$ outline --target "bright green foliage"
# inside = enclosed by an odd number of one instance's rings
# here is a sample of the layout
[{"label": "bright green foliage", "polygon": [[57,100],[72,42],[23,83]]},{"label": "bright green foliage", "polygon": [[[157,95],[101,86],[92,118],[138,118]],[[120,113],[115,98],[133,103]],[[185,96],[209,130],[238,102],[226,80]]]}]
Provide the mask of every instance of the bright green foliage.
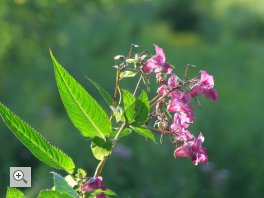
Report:
[{"label": "bright green foliage", "polygon": [[74,198],[74,197],[66,193],[62,193],[57,191],[49,190],[44,190],[40,192],[38,196],[38,198]]},{"label": "bright green foliage", "polygon": [[104,99],[108,104],[109,106],[113,105],[113,99],[111,95],[102,87],[96,82],[89,78],[87,78],[97,89]]},{"label": "bright green foliage", "polygon": [[[125,128],[121,133],[119,137],[119,139],[126,136],[130,135],[132,132],[133,131],[129,128]],[[111,134],[111,137],[114,138],[117,133],[118,130],[114,130]]]},{"label": "bright green foliage", "polygon": [[56,78],[58,87],[63,103],[70,118],[76,128],[79,129],[83,136],[93,138],[97,136],[103,139],[111,133],[112,129],[110,121],[105,112],[101,107],[86,91],[63,67],[59,64],[51,52],[50,53],[53,61],[55,73]]},{"label": "bright green foliage", "polygon": [[13,113],[6,107],[0,103],[0,114],[3,120],[16,137],[30,150],[32,154],[38,158],[41,161],[54,168],[67,171],[68,173],[72,173],[75,167],[73,160],[67,155],[60,150],[49,143],[37,132],[30,126]]},{"label": "bright green foliage", "polygon": [[97,195],[103,193],[108,196],[117,196],[117,194],[111,190],[109,189],[104,190],[100,189],[96,189],[98,190],[94,190],[92,194],[91,192],[91,195],[87,198],[93,198]]},{"label": "bright green foliage", "polygon": [[15,188],[8,187],[7,191],[6,198],[25,198],[24,194],[19,189]]},{"label": "bright green foliage", "polygon": [[155,143],[157,143],[155,139],[155,137],[153,133],[148,129],[140,126],[130,126],[134,131],[140,135],[144,136],[146,138],[150,139]]},{"label": "bright green foliage", "polygon": [[135,104],[135,121],[139,124],[143,124],[147,121],[149,112],[150,111],[150,107],[148,98],[147,94],[143,89],[137,100]]},{"label": "bright green foliage", "polygon": [[106,156],[107,156],[111,154],[111,150],[113,145],[112,142],[108,139],[107,138],[105,142],[103,139],[96,137],[95,137],[92,142],[91,147],[92,152],[95,158],[99,160],[101,160]]},{"label": "bright green foliage", "polygon": [[115,117],[117,123],[120,121],[124,121],[124,115],[123,117],[124,111],[120,106],[114,107],[115,106],[110,106],[111,110],[112,110]]},{"label": "bright green foliage", "polygon": [[127,90],[123,90],[123,100],[125,112],[124,113],[125,117],[128,122],[130,122],[134,120],[134,111],[136,99],[135,96],[128,91]]},{"label": "bright green foliage", "polygon": [[77,172],[75,175],[76,178],[82,178],[86,177],[87,174],[86,171],[80,168],[79,169],[78,167]]},{"label": "bright green foliage", "polygon": [[133,96],[133,94],[126,90],[122,90],[123,92],[123,101],[125,110],[129,108],[136,100],[135,96]]},{"label": "bright green foliage", "polygon": [[144,124],[147,120],[150,109],[147,93],[143,90],[138,98],[134,101],[132,97],[128,94],[124,92],[124,98],[125,112],[125,116],[127,120],[130,124],[135,122],[138,124]]},{"label": "bright green foliage", "polygon": [[73,197],[76,198],[78,197],[78,195],[73,189],[67,182],[65,179],[65,178],[58,174],[54,172],[52,172],[52,173],[54,177],[54,184],[55,190],[61,193],[64,193]]}]

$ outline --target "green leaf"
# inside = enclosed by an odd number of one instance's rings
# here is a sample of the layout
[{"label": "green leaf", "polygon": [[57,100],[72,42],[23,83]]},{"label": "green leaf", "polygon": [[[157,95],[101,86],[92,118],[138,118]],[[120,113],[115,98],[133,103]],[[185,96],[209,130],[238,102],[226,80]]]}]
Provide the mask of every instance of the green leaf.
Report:
[{"label": "green leaf", "polygon": [[86,171],[80,168],[78,168],[77,171],[76,175],[75,173],[75,178],[79,179],[83,180],[82,179],[86,177],[87,174]]},{"label": "green leaf", "polygon": [[143,124],[147,121],[150,108],[147,93],[143,90],[137,100],[127,108],[125,110],[125,116],[127,120],[130,124],[135,122],[139,124]]},{"label": "green leaf", "polygon": [[150,109],[150,107],[147,93],[143,90],[142,91],[138,98],[136,102],[136,107],[134,108],[136,108],[135,112],[136,110],[135,121],[139,124],[143,124],[148,120],[148,116]]},{"label": "green leaf", "polygon": [[117,123],[120,121],[124,121],[124,115],[123,117],[124,112],[122,108],[120,106],[114,107],[115,106],[110,106],[111,110],[112,110],[115,117]]},{"label": "green leaf", "polygon": [[131,121],[133,121],[134,117],[134,111],[136,99],[134,95],[128,91],[126,90],[122,90],[123,92],[123,100],[125,112],[124,113],[126,120]]},{"label": "green leaf", "polygon": [[6,107],[0,103],[0,114],[3,120],[16,137],[31,151],[31,153],[41,161],[54,168],[67,171],[68,173],[72,173],[75,167],[73,160],[59,149],[49,143],[37,132],[30,126],[13,113]]},{"label": "green leaf", "polygon": [[112,148],[113,144],[112,143],[108,138],[105,142],[103,139],[96,137],[92,140],[91,147],[91,149],[93,154],[96,159],[101,160],[106,156],[110,155],[111,153]]},{"label": "green leaf", "polygon": [[61,193],[57,191],[49,190],[44,190],[40,192],[38,196],[38,198],[74,198],[74,197],[65,193]]},{"label": "green leaf", "polygon": [[109,106],[113,105],[113,99],[109,93],[96,82],[89,78],[87,78],[97,89],[104,99],[108,104]]},{"label": "green leaf", "polygon": [[20,189],[8,187],[7,191],[6,198],[25,198],[25,197],[24,193],[19,190]]},{"label": "green leaf", "polygon": [[100,189],[95,189],[97,190],[94,190],[88,198],[93,198],[97,195],[103,193],[108,196],[118,196],[116,193],[109,189],[104,190]]},{"label": "green leaf", "polygon": [[137,73],[132,71],[123,71],[125,72],[121,72],[120,75],[120,80],[124,78],[132,77],[136,76]]},{"label": "green leaf", "polygon": [[78,195],[73,189],[67,182],[65,179],[65,178],[58,174],[54,172],[52,172],[52,173],[54,177],[54,184],[55,190],[61,193],[64,193],[73,197],[76,198],[78,197]]},{"label": "green leaf", "polygon": [[[130,135],[132,132],[133,131],[129,128],[125,128],[121,133],[119,137],[119,139],[126,136]],[[117,133],[117,130],[115,130],[111,133],[111,137],[114,138]]]},{"label": "green leaf", "polygon": [[136,100],[135,96],[133,94],[126,90],[122,90],[123,94],[123,98],[124,108],[126,109],[130,107]]},{"label": "green leaf", "polygon": [[144,136],[146,138],[150,139],[155,143],[157,143],[155,139],[155,137],[153,133],[148,129],[141,126],[130,126],[134,131],[140,135]]},{"label": "green leaf", "polygon": [[63,103],[70,118],[75,127],[79,129],[83,136],[93,138],[97,136],[103,139],[111,133],[112,129],[110,121],[105,112],[102,108],[88,93],[57,61],[53,55],[51,51],[50,52],[54,67],[57,84]]}]

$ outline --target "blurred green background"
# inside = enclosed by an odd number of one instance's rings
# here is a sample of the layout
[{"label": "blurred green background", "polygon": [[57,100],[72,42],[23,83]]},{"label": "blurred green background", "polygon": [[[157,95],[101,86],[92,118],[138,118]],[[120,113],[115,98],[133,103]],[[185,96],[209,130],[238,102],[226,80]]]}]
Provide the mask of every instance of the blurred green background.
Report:
[{"label": "blurred green background", "polygon": [[[160,145],[155,145],[141,137],[133,135],[120,141],[120,147],[107,163],[103,173],[105,185],[118,193],[120,197],[143,198],[178,197],[211,197],[219,198],[226,197],[264,197],[264,132],[263,112],[264,84],[264,2],[260,0],[199,0],[173,0],[161,1],[147,0],[143,1],[135,0],[126,1],[116,0],[80,1],[60,0],[47,1],[41,0],[2,0],[0,4],[0,100],[18,115],[28,122],[53,144],[59,147],[75,159],[76,165],[86,169],[91,176],[97,164],[90,151],[90,140],[82,138],[79,132],[73,127],[59,98],[48,49],[51,48],[59,61],[102,105],[104,102],[96,91],[85,78],[85,75],[91,77],[112,93],[114,84],[113,57],[118,54],[126,54],[132,42],[154,53],[152,44],[157,44],[164,48],[168,61],[176,66],[176,74],[183,75],[184,65],[188,63],[197,65],[198,69],[204,69],[214,75],[216,87],[219,93],[219,99],[217,103],[200,98],[203,108],[195,107],[197,120],[191,130],[197,135],[202,130],[210,161],[208,165],[195,167],[189,159],[173,159],[173,146],[166,140]],[[32,166],[32,188],[23,190],[28,197],[35,197],[41,188],[52,188],[52,175],[47,173],[53,170],[42,164],[30,154],[1,121],[0,126],[0,197],[4,197],[6,188],[9,184],[9,166]],[[127,81],[127,85],[134,86],[134,82]]]}]

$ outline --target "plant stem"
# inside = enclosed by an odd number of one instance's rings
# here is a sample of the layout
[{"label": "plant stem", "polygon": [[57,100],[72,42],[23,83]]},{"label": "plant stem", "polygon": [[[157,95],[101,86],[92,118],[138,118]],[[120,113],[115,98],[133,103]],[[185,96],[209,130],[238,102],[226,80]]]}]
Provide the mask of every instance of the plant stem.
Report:
[{"label": "plant stem", "polygon": [[187,81],[187,76],[188,70],[190,65],[188,64],[187,63],[184,75],[184,81]]},{"label": "plant stem", "polygon": [[[99,163],[97,166],[96,170],[94,174],[94,177],[96,177],[100,175],[105,164],[108,157],[109,156],[105,156]],[[113,146],[112,147],[112,151],[115,146],[118,139],[121,133],[126,126],[126,125],[125,121],[120,127],[116,135],[113,140],[114,142]]]},{"label": "plant stem", "polygon": [[157,99],[157,98],[161,96],[158,94],[156,96],[149,101],[149,103],[151,103]]},{"label": "plant stem", "polygon": [[105,157],[101,160],[97,166],[96,170],[94,174],[94,178],[95,177],[99,176],[107,159],[107,156]]},{"label": "plant stem", "polygon": [[[97,166],[96,171],[95,169],[94,177],[96,177],[100,175],[105,164],[108,157],[109,156],[105,156],[99,163]],[[121,133],[126,126],[126,122],[123,122],[118,131],[113,140],[114,144],[113,142],[112,151],[115,146],[118,139]],[[112,105],[116,105],[116,98],[117,92],[119,88],[119,84],[120,74],[119,69],[117,72],[116,79],[116,83],[114,95],[114,104]],[[135,96],[138,90],[140,84],[142,80],[142,75],[141,75],[138,81],[133,94]],[[111,121],[112,117],[112,115],[110,119]]]},{"label": "plant stem", "polygon": [[[119,86],[119,82],[120,72],[118,68],[116,75],[115,89],[114,89],[113,104],[112,104],[115,108],[116,104],[117,97],[117,93]],[[111,122],[113,117],[114,113],[115,112],[111,111],[110,122]]]},{"label": "plant stem", "polygon": [[116,105],[117,93],[119,85],[119,80],[120,72],[118,68],[116,75],[116,80],[114,93],[113,102],[113,106],[115,106]]},{"label": "plant stem", "polygon": [[148,129],[159,132],[163,134],[172,134],[175,132],[173,131],[169,131],[160,129],[154,128],[147,126]]},{"label": "plant stem", "polygon": [[137,92],[142,79],[142,75],[141,75],[138,81],[133,94],[135,96]]},{"label": "plant stem", "polygon": [[[121,133],[126,126],[126,125],[125,121],[124,124],[123,122],[119,129],[115,137],[114,136],[114,141],[115,143],[118,139]],[[114,143],[114,145],[115,145],[115,144]]]}]

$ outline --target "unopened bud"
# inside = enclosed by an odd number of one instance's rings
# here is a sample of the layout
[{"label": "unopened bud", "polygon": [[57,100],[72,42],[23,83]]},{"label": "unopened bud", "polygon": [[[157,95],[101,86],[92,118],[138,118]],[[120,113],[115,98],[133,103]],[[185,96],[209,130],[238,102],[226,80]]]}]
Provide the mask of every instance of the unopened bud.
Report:
[{"label": "unopened bud", "polygon": [[114,57],[114,60],[119,61],[117,60],[122,60],[126,57],[122,55],[118,55]]}]

